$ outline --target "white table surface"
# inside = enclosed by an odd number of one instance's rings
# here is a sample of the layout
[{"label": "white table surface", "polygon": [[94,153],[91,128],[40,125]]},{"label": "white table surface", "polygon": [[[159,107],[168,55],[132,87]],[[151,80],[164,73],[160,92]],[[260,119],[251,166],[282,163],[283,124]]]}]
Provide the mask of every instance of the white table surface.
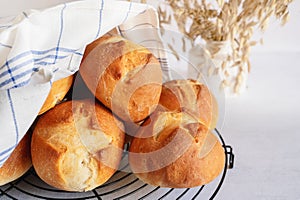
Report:
[{"label": "white table surface", "polygon": [[[236,157],[234,169],[229,170],[224,183],[216,199],[221,200],[251,200],[255,199],[272,200],[300,199],[300,192],[299,188],[300,182],[300,110],[300,41],[299,37],[300,31],[300,1],[296,1],[291,8],[292,15],[291,22],[283,28],[279,28],[277,24],[273,24],[265,34],[265,45],[254,48],[251,56],[252,70],[249,76],[247,91],[237,98],[228,98],[226,101],[226,113],[222,132],[223,136],[227,143],[234,147],[234,152]],[[0,0],[0,16],[4,16],[18,12],[23,8],[41,8],[47,5],[54,5],[68,0],[12,0],[8,1],[4,0]]]}]

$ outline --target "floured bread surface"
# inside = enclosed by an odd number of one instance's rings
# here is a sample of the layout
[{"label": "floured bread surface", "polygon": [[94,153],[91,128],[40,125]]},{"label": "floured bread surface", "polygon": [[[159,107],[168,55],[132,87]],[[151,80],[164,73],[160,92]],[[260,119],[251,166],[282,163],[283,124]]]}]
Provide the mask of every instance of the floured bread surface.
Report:
[{"label": "floured bread surface", "polygon": [[188,188],[206,184],[216,178],[221,172],[225,164],[225,156],[223,147],[214,135],[203,125],[186,113],[178,112],[156,112],[147,119],[134,138],[130,147],[129,162],[134,173],[143,181],[149,184],[156,186],[176,188]]},{"label": "floured bread surface", "polygon": [[129,121],[138,122],[144,119],[154,111],[158,103],[162,87],[162,72],[160,64],[158,61],[150,51],[144,47],[133,43],[121,37],[115,36],[110,37],[103,37],[95,41],[87,46],[80,68],[80,73],[84,81],[88,87],[95,96],[100,101],[114,113],[124,120]]},{"label": "floured bread surface", "polygon": [[[40,118],[37,124],[32,137],[32,144],[31,148],[33,165],[39,177],[49,184],[60,189],[71,191],[86,191],[91,190],[107,181],[111,177],[118,167],[121,157],[124,141],[123,124],[113,117],[110,111],[98,104],[87,99],[82,101],[71,101],[60,104],[48,112]],[[110,154],[110,159],[106,159],[106,154]]]},{"label": "floured bread surface", "polygon": [[215,98],[211,92],[209,91],[208,87],[201,83],[194,80],[185,80],[174,80],[164,83],[163,86],[159,103],[165,109],[169,111],[182,112],[189,114],[197,119],[201,123],[212,129],[216,127],[218,116],[218,106]]}]

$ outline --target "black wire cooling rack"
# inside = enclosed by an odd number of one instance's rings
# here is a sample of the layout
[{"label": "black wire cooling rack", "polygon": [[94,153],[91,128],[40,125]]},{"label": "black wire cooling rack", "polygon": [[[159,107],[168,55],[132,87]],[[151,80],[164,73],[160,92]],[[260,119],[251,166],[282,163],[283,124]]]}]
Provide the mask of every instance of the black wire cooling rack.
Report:
[{"label": "black wire cooling rack", "polygon": [[141,181],[132,173],[126,171],[130,171],[126,152],[124,152],[121,163],[120,168],[108,182],[91,191],[82,193],[61,191],[50,186],[43,182],[36,174],[33,168],[27,173],[19,179],[4,186],[0,187],[0,200],[13,199],[20,199],[24,200],[28,199],[33,200],[37,199],[58,200],[81,200],[90,199],[94,200],[115,199],[129,200],[136,199],[147,199],[151,200],[156,199],[203,199],[214,199],[224,182],[227,170],[233,168],[234,160],[234,156],[232,147],[225,144],[224,140],[219,131],[215,128],[215,133],[219,138],[223,146],[226,156],[224,169],[221,175],[211,183],[199,187],[183,189],[163,188],[151,186],[146,184]]}]

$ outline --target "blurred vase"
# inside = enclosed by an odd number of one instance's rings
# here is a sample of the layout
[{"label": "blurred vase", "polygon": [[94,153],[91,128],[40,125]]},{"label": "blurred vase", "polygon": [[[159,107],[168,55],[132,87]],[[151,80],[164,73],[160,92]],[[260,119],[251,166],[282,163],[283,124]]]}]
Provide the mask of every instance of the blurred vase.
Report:
[{"label": "blurred vase", "polygon": [[226,96],[236,96],[242,94],[246,90],[248,74],[248,67],[245,63],[241,62],[237,55],[233,55],[232,46],[230,41],[207,41],[205,47],[207,55],[208,54],[207,58],[211,59],[213,65],[208,65],[208,75],[211,76],[214,74],[219,76],[220,84],[220,88],[224,90]]}]

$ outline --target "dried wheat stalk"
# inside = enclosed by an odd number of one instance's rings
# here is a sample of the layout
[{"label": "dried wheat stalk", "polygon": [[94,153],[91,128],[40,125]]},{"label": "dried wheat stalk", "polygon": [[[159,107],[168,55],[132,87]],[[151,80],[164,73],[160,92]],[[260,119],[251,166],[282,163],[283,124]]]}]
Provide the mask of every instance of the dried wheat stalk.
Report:
[{"label": "dried wheat stalk", "polygon": [[[222,65],[226,77],[226,68],[239,66],[239,71],[234,86],[235,92],[239,92],[239,88],[242,82],[244,81],[241,75],[246,68],[249,73],[251,68],[249,58],[250,48],[259,42],[251,40],[254,30],[257,26],[260,30],[265,31],[268,25],[270,18],[274,15],[283,25],[289,20],[289,14],[288,7],[292,0],[216,0],[214,6],[212,1],[209,2],[205,0],[164,0],[171,8],[173,12],[172,16],[177,22],[178,28],[181,32],[195,41],[199,36],[207,42],[214,41],[230,41],[232,52],[229,58]],[[171,18],[170,14],[159,8],[160,18],[162,25],[170,22]],[[212,57],[219,52],[217,47],[210,52]],[[223,83],[226,87],[229,85],[228,80],[224,80]],[[187,27],[189,19],[192,23]],[[263,40],[258,41],[262,44]]]}]

